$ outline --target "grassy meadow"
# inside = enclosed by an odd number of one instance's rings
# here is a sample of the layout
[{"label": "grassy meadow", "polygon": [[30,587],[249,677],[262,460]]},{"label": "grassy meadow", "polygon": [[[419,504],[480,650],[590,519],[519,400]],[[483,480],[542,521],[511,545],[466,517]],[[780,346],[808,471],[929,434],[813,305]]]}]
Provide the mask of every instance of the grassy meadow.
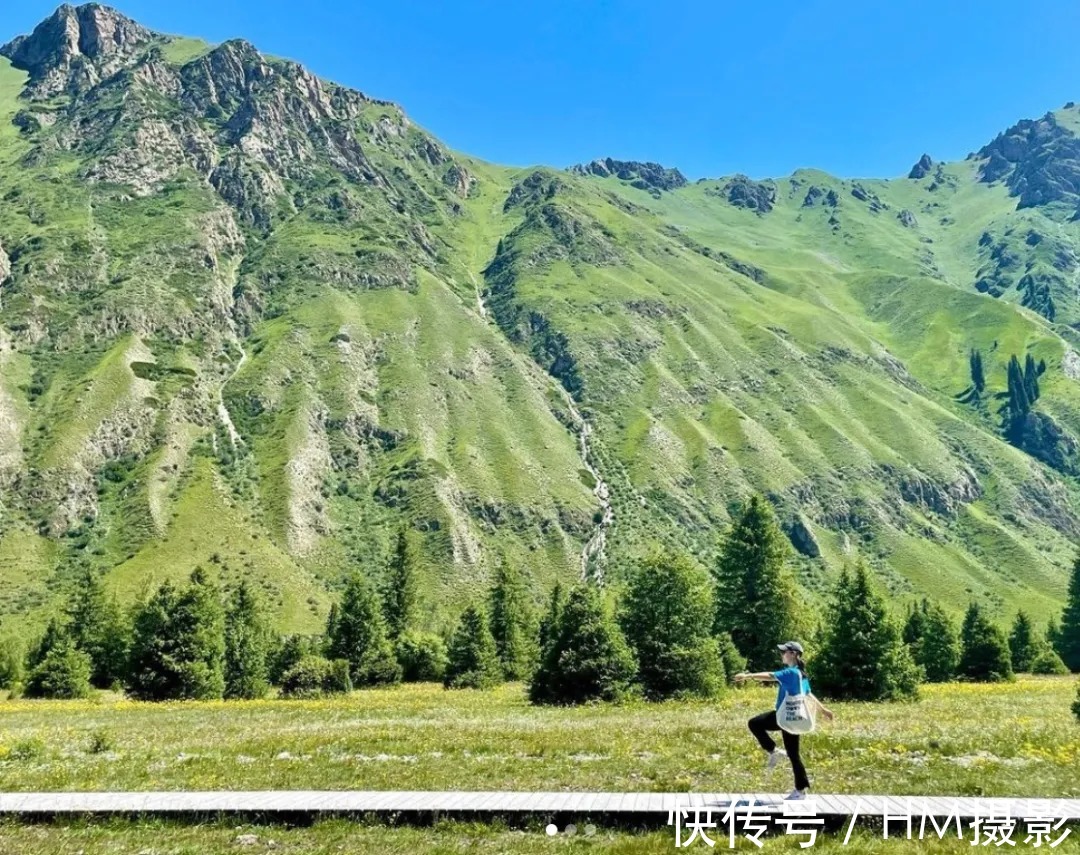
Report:
[{"label": "grassy meadow", "polygon": [[[758,686],[735,689],[720,701],[588,706],[568,709],[530,707],[519,683],[486,692],[447,691],[431,683],[357,692],[347,697],[308,702],[279,701],[142,704],[107,695],[85,702],[6,701],[0,704],[0,769],[6,790],[397,789],[786,792],[792,785],[786,767],[769,775],[744,722],[773,703],[773,689]],[[956,684],[924,686],[920,701],[909,704],[835,703],[836,718],[808,739],[804,753],[816,792],[980,796],[1080,797],[1080,729],[1070,712],[1076,677],[1023,677],[1007,685]],[[262,852],[272,839],[282,851],[398,851],[655,852],[674,845],[669,833],[600,829],[588,836],[547,838],[542,827],[519,829],[445,822],[430,828],[401,828],[328,819],[305,828],[251,827],[228,821],[198,826],[154,820],[0,825],[0,852],[235,852],[240,834],[256,834]],[[894,851],[867,830],[859,851]],[[769,847],[782,852],[792,841],[773,838]]]}]

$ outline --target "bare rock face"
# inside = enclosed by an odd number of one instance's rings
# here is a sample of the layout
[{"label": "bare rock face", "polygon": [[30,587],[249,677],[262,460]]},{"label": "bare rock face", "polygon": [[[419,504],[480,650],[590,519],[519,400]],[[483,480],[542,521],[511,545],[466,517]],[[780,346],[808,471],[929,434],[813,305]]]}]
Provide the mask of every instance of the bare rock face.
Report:
[{"label": "bare rock face", "polygon": [[908,178],[913,179],[921,179],[930,173],[934,166],[934,162],[929,155],[924,153],[917,163],[909,170]]},{"label": "bare rock face", "polygon": [[9,257],[3,248],[2,244],[0,244],[0,284],[3,284],[7,280],[11,273],[11,266]]},{"label": "bare rock face", "polygon": [[15,67],[31,73],[26,93],[31,98],[48,98],[66,91],[81,89],[103,80],[123,65],[154,39],[152,33],[114,10],[95,4],[76,7],[63,5],[28,36],[21,36],[0,48],[0,54],[9,58]]},{"label": "bare rock face", "polygon": [[621,161],[608,157],[571,167],[570,171],[576,174],[602,177],[615,176],[621,180],[630,182],[633,187],[658,195],[662,191],[670,191],[685,186],[688,182],[678,169],[665,167],[657,163],[651,162]]}]

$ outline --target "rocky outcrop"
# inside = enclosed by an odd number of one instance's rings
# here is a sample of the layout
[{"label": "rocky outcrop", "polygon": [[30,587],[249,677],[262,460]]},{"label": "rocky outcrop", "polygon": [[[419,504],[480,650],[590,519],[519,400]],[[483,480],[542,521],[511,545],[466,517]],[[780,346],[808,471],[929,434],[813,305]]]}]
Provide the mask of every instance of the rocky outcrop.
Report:
[{"label": "rocky outcrop", "polygon": [[968,468],[963,468],[955,478],[947,482],[941,482],[914,470],[899,472],[889,466],[884,467],[886,480],[896,483],[901,498],[907,503],[917,505],[928,511],[946,516],[954,516],[959,505],[970,503],[979,499],[982,495],[982,487],[976,474]]},{"label": "rocky outcrop", "polygon": [[587,164],[579,164],[570,168],[571,172],[580,175],[591,175],[601,177],[613,176],[621,180],[629,182],[633,187],[658,195],[662,191],[671,191],[687,185],[688,181],[678,169],[665,167],[657,163],[615,160],[609,157],[595,160]]},{"label": "rocky outcrop", "polygon": [[1020,423],[1014,426],[1010,439],[1017,447],[1051,467],[1065,474],[1072,475],[1080,473],[1080,442],[1048,414],[1032,410],[1025,415]]},{"label": "rocky outcrop", "polygon": [[922,178],[929,174],[934,167],[934,163],[928,154],[924,153],[919,160],[912,167],[908,174],[908,178],[917,180]]},{"label": "rocky outcrop", "polygon": [[1051,113],[1038,120],[1023,120],[998,136],[975,155],[983,161],[979,172],[980,180],[989,183],[1004,180],[1012,195],[1019,197],[1018,207],[1023,208],[1061,202],[1075,206],[1080,203],[1080,139],[1069,129],[1060,125]]},{"label": "rocky outcrop", "polygon": [[785,527],[785,531],[793,547],[801,554],[811,558],[818,558],[821,554],[820,546],[808,523],[801,514],[797,514]]},{"label": "rocky outcrop", "polygon": [[877,195],[868,190],[861,184],[855,183],[850,193],[854,198],[867,204],[872,213],[879,213],[880,211],[888,209],[889,206],[881,201]]},{"label": "rocky outcrop", "polygon": [[566,185],[561,179],[543,171],[536,170],[513,186],[503,205],[503,211],[508,212],[514,208],[523,206],[543,200],[553,199]]},{"label": "rocky outcrop", "polygon": [[897,214],[897,218],[904,227],[909,228],[915,228],[918,224],[917,219],[911,211],[907,209],[903,209]]},{"label": "rocky outcrop", "polygon": [[30,79],[26,92],[28,96],[40,99],[48,98],[66,91],[82,90],[105,79],[142,51],[155,38],[152,33],[114,10],[94,3],[77,7],[62,5],[29,35],[19,37],[0,48],[0,54],[9,58],[14,66],[29,73]]},{"label": "rocky outcrop", "polygon": [[10,259],[3,247],[2,243],[0,243],[0,285],[4,284],[11,274],[11,266]]},{"label": "rocky outcrop", "polygon": [[710,195],[722,195],[733,206],[752,210],[761,215],[771,212],[776,199],[776,187],[770,182],[757,182],[742,174],[734,176],[721,190],[711,189],[705,191]]},{"label": "rocky outcrop", "polygon": [[448,167],[443,175],[443,183],[453,191],[458,196],[462,198],[467,198],[471,193],[476,184],[476,179],[463,167],[458,164],[454,163]]}]

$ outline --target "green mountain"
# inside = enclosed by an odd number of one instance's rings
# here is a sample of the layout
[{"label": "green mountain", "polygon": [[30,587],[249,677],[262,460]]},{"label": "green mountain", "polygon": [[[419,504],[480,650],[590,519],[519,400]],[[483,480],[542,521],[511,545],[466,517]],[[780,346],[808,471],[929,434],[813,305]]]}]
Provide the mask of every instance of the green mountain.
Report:
[{"label": "green mountain", "polygon": [[[1073,542],[1080,533],[1080,291],[1080,110],[1073,106],[1015,126],[961,163],[917,162],[906,179],[845,181],[813,170],[761,183],[741,176],[690,183],[674,168],[606,159],[564,170],[503,168],[451,151],[390,104],[334,84],[237,39],[217,46],[153,33],[104,6],[67,7],[0,49],[0,596],[8,625],[36,624],[81,567],[97,567],[127,600],[202,564],[230,584],[246,576],[262,587],[286,629],[316,630],[343,575],[355,566],[381,577],[401,526],[407,526],[433,627],[450,620],[503,560],[525,567],[538,596],[556,579],[588,574],[613,579],[653,541],[684,546],[708,562],[734,505],[753,490],[768,497],[792,541],[810,602],[847,555],[863,554],[896,597],[926,592],[958,610],[976,597],[1002,618],[1020,603],[1042,617],[1061,603]],[[981,353],[986,385],[972,387],[971,351]],[[1017,356],[1021,375],[1007,380],[1010,357]]]}]

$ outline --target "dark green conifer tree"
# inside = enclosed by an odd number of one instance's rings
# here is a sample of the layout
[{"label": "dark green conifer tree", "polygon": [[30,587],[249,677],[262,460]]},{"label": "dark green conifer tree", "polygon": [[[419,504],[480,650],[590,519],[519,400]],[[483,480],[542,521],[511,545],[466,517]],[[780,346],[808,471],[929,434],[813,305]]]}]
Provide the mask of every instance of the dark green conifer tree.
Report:
[{"label": "dark green conifer tree", "polygon": [[715,634],[729,633],[741,654],[747,658],[749,669],[760,670],[773,667],[776,661],[776,645],[781,641],[797,637],[798,627],[794,580],[786,566],[788,551],[787,540],[780,531],[768,502],[754,495],[746,504],[723,541],[716,572],[717,579]]}]

